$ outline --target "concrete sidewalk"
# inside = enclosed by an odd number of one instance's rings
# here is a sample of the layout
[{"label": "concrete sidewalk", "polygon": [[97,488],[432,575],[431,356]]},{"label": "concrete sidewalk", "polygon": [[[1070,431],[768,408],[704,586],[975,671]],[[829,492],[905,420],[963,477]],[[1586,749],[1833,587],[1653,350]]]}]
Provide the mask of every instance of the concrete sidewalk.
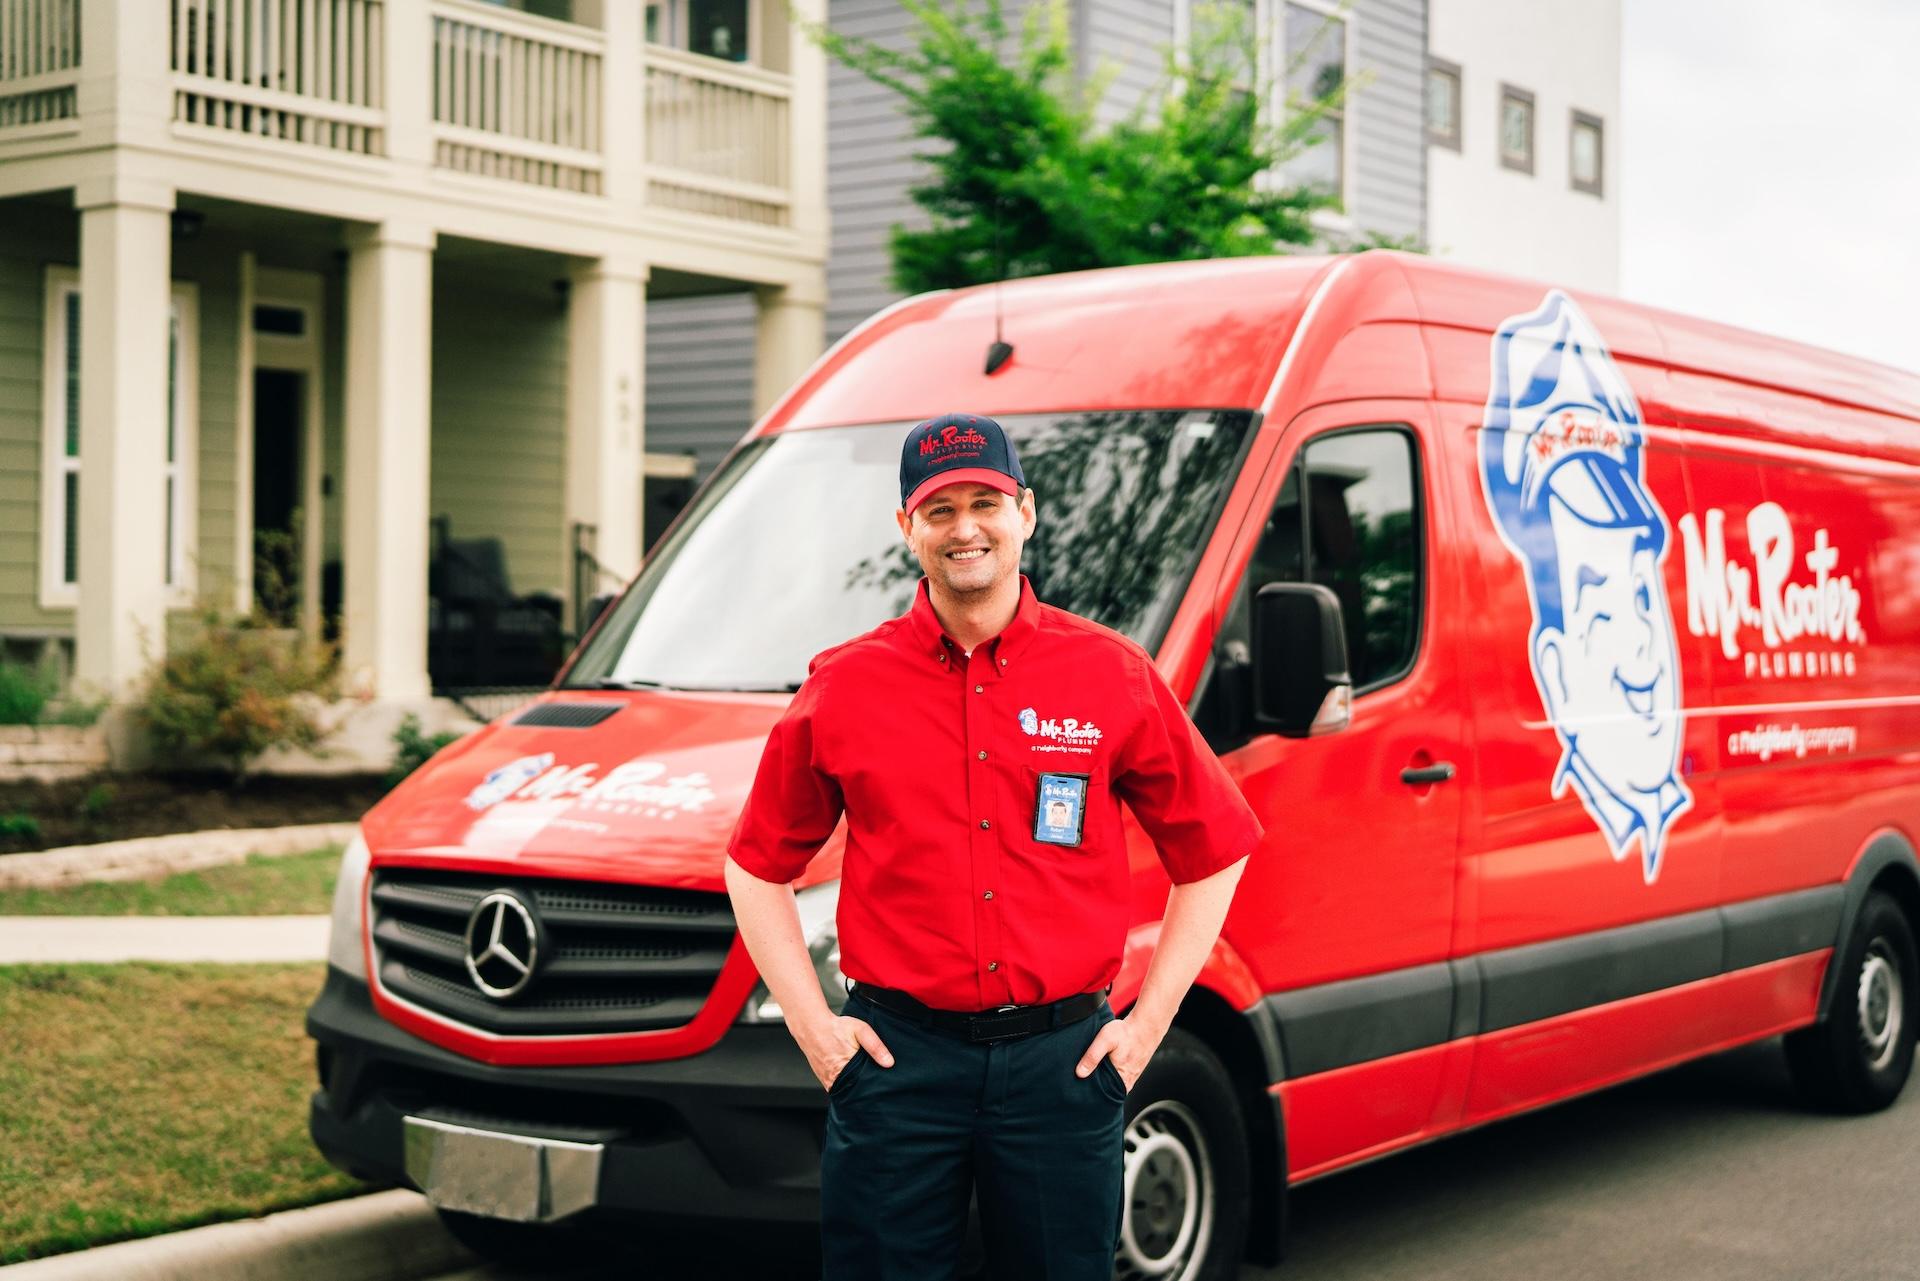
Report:
[{"label": "concrete sidewalk", "polygon": [[320,961],[326,957],[329,919],[326,915],[253,917],[179,916],[170,917],[0,916],[0,964],[133,961],[258,963]]}]

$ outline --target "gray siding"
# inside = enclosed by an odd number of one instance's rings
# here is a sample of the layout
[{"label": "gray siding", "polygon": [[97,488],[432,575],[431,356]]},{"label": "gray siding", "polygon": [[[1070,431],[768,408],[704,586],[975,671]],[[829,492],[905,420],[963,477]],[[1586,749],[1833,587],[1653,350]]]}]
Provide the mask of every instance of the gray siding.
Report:
[{"label": "gray siding", "polygon": [[703,478],[752,424],[755,306],[751,293],[647,302],[646,310],[645,447],[650,452],[695,453]]},{"label": "gray siding", "polygon": [[1426,170],[1423,105],[1426,28],[1426,0],[1359,0],[1355,7],[1355,72],[1370,77],[1353,101],[1354,169],[1350,211],[1362,232],[1424,238]]},{"label": "gray siding", "polygon": [[1080,73],[1084,80],[1103,73],[1113,77],[1095,115],[1100,122],[1108,125],[1125,117],[1139,105],[1150,90],[1163,81],[1166,53],[1174,39],[1174,0],[1075,0],[1074,29]]}]

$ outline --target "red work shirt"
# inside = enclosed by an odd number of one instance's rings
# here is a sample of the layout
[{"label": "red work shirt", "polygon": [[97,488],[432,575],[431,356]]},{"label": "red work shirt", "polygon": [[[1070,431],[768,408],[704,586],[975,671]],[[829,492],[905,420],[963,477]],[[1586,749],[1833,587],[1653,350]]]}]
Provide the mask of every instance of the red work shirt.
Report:
[{"label": "red work shirt", "polygon": [[[935,1008],[965,1011],[1051,1001],[1107,987],[1119,971],[1130,911],[1130,875],[1119,810],[1124,799],[1155,844],[1174,883],[1197,881],[1254,852],[1262,830],[1253,813],[1143,649],[1118,633],[1037,601],[1024,575],[1016,617],[1000,635],[967,654],[942,631],[923,580],[910,612],[821,655],[767,742],[752,790],[729,844],[731,859],[759,878],[782,884],[798,877],[846,813],[848,832],[838,909],[841,970],[853,980],[903,990]],[[1078,846],[1036,840],[1037,800],[1042,774],[1082,775],[1084,818]]]}]

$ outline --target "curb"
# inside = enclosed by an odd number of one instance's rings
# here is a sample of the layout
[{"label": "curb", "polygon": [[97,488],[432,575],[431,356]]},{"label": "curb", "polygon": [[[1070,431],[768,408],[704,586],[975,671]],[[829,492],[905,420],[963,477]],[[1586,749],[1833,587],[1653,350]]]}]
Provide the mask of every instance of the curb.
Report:
[{"label": "curb", "polygon": [[410,1281],[477,1262],[444,1229],[423,1196],[409,1190],[392,1190],[248,1220],[218,1224],[13,1265],[5,1269],[7,1281],[344,1281]]},{"label": "curb", "polygon": [[0,890],[56,888],[88,882],[133,880],[243,861],[252,854],[274,856],[305,852],[327,845],[345,846],[358,828],[356,823],[347,822],[254,829],[224,829],[153,836],[0,856]]}]

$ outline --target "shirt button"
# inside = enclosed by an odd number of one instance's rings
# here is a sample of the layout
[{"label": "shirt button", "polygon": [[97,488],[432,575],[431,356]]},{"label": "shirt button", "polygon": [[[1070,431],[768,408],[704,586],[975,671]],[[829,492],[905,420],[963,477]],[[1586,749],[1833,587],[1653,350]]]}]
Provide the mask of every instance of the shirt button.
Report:
[{"label": "shirt button", "polygon": [[999,660],[999,665],[1003,667],[1007,666],[1007,660],[1003,658]]},{"label": "shirt button", "polygon": [[974,692],[979,693],[984,693],[984,685],[976,685],[974,688]]},{"label": "shirt button", "polygon": [[984,830],[990,829],[990,822],[984,819],[980,821],[980,827]]},{"label": "shirt button", "polygon": [[997,971],[998,965],[998,961],[990,961],[987,967],[989,971]]},{"label": "shirt button", "polygon": [[993,899],[994,895],[994,891],[988,890],[983,893],[983,898],[989,900]]},{"label": "shirt button", "polygon": [[978,759],[982,761],[987,760],[988,753],[984,750],[978,751]]}]

